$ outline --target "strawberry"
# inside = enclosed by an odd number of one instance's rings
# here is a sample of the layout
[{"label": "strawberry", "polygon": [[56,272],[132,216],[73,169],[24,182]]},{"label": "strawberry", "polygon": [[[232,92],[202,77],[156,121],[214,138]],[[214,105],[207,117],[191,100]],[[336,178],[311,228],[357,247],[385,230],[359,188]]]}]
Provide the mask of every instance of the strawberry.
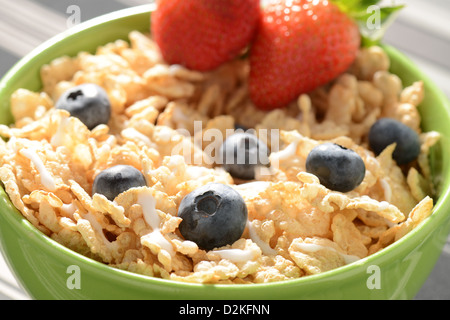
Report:
[{"label": "strawberry", "polygon": [[280,0],[272,1],[263,8],[259,30],[250,52],[250,68],[249,90],[251,99],[258,108],[265,110],[284,107],[300,95],[327,83],[343,72],[351,65],[355,58],[360,45],[360,36],[358,27],[354,20],[340,10],[338,6],[328,0]]},{"label": "strawberry", "polygon": [[238,56],[251,42],[255,34],[260,14],[260,0],[158,0],[157,8],[152,15],[151,20],[152,35],[158,45],[165,60],[171,64],[180,64],[192,69],[200,71],[206,71],[216,68],[222,64]]}]

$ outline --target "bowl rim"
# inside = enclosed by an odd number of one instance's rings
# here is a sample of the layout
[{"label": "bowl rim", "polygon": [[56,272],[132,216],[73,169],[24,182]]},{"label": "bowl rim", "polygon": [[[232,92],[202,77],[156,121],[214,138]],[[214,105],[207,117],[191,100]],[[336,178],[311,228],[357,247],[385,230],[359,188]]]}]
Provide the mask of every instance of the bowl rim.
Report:
[{"label": "bowl rim", "polygon": [[[385,248],[367,257],[341,267],[318,274],[288,280],[265,283],[243,284],[203,284],[179,281],[148,276],[110,266],[87,257],[68,248],[47,236],[30,223],[12,204],[3,187],[0,187],[0,199],[5,202],[6,206],[1,206],[0,213],[9,222],[25,232],[31,233],[39,245],[58,252],[83,263],[83,267],[88,267],[97,272],[105,272],[111,275],[121,277],[125,279],[142,281],[152,284],[160,284],[171,287],[185,287],[190,289],[195,288],[214,287],[226,290],[230,288],[237,288],[241,290],[249,290],[253,288],[308,284],[334,277],[358,268],[359,266],[372,264],[376,261],[381,261],[383,257],[393,255],[404,246],[406,246],[406,242],[420,238],[422,243],[430,234],[433,219],[437,223],[449,218],[450,213],[443,210],[446,202],[450,201],[450,188],[448,188],[439,196],[434,208],[432,215],[403,237]],[[13,79],[17,72],[31,63],[36,56],[43,53],[68,37],[88,29],[123,18],[130,18],[135,15],[149,14],[155,9],[156,5],[152,3],[124,9],[105,14],[81,23],[53,37],[39,45],[22,58],[6,73],[0,81],[0,95]],[[447,116],[450,120],[450,104],[446,96],[426,74],[420,70],[412,60],[396,49],[388,45],[382,44],[390,56],[411,68],[414,74],[418,75],[423,82],[428,84],[433,93],[443,106]],[[9,210],[16,211],[16,214],[9,214]]]}]

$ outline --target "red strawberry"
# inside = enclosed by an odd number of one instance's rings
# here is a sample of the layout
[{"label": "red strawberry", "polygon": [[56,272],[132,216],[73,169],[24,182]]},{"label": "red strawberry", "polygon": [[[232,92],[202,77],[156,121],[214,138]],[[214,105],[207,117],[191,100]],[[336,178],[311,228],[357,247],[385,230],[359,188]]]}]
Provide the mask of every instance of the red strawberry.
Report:
[{"label": "red strawberry", "polygon": [[205,71],[213,69],[225,62],[237,57],[246,46],[251,42],[254,37],[260,14],[260,0],[160,0],[156,9],[152,16],[151,26],[154,39],[159,46],[165,60],[171,64],[181,64],[191,69]]},{"label": "red strawberry", "polygon": [[283,107],[288,104],[301,94],[308,92],[332,80],[347,69],[355,59],[360,43],[360,36],[357,24],[334,4],[326,0],[279,0],[270,2],[263,10],[259,30],[250,52],[250,72],[249,87],[250,95],[255,105],[261,109],[266,110]]}]

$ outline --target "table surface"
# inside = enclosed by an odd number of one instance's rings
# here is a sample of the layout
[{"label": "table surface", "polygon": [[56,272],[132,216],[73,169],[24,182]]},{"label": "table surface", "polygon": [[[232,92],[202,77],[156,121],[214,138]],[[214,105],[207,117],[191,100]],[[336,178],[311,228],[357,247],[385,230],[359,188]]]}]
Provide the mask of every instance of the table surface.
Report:
[{"label": "table surface", "polygon": [[[85,21],[103,14],[133,6],[150,3],[150,0],[5,0],[0,0],[0,77],[4,75],[19,59],[38,45],[56,34],[65,30],[70,26],[72,13],[71,6],[75,5],[79,7],[81,21]],[[385,42],[394,45],[405,53],[421,67],[441,88],[450,99],[450,21],[450,0],[405,0],[392,2],[399,3],[406,3],[407,7],[401,11],[398,17],[388,30],[385,36]],[[430,276],[417,295],[415,299],[426,300],[443,300],[450,299],[450,237],[449,237],[440,257]],[[18,299],[22,300],[29,299],[28,295],[18,285],[6,263],[0,254],[0,300]]]}]

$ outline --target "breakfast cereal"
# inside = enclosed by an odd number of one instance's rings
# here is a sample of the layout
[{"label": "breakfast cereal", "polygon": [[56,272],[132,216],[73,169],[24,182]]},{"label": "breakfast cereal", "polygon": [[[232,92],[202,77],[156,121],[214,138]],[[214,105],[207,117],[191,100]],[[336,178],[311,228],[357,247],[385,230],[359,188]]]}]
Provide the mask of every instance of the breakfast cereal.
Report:
[{"label": "breakfast cereal", "polygon": [[[243,58],[232,61],[211,72],[200,72],[165,63],[157,46],[148,34],[132,31],[128,42],[121,40],[99,47],[94,55],[83,51],[74,57],[60,57],[41,68],[43,88],[39,93],[20,88],[11,96],[12,126],[0,125],[0,135],[6,139],[0,141],[0,178],[13,204],[29,222],[52,239],[81,254],[114,267],[154,277],[197,283],[258,283],[293,279],[330,270],[364,258],[397,241],[431,215],[436,191],[432,183],[428,159],[429,149],[439,141],[439,133],[421,131],[418,107],[426,93],[420,80],[404,88],[399,77],[389,72],[389,58],[380,46],[362,48],[351,68],[331,83],[301,96],[283,109],[262,112],[253,105],[248,95],[248,60]],[[241,238],[233,243],[211,250],[203,250],[194,242],[183,238],[178,229],[182,219],[176,215],[182,199],[193,190],[212,182],[230,185],[242,195],[248,211],[248,220]],[[366,170],[363,181],[352,192],[331,191],[305,169],[307,156],[312,149],[325,141],[333,142],[356,152],[364,162]],[[271,148],[269,168],[251,181],[236,180],[216,162],[218,148],[236,125],[255,130],[256,135]],[[392,156],[396,145],[389,146],[377,156],[368,147],[367,135],[372,125],[381,117],[395,118],[417,132],[421,142],[420,156],[412,165],[399,167]],[[104,88],[110,98],[112,115],[109,122],[89,130],[81,121],[64,110],[55,108],[56,101],[67,90],[83,83],[94,83]],[[94,179],[103,170],[119,164],[130,165],[143,173],[147,186],[132,188],[120,194],[112,201],[99,193],[91,194]]]}]

